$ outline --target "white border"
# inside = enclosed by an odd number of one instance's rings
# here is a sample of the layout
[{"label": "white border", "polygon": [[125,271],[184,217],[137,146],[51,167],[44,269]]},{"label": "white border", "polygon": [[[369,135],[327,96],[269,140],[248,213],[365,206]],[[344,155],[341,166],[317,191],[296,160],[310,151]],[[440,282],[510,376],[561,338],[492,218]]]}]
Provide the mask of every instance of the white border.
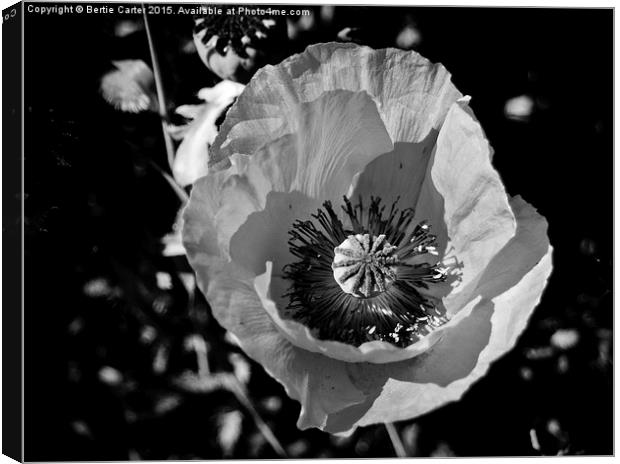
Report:
[{"label": "white border", "polygon": [[[564,8],[615,8],[615,2],[607,0],[571,1],[553,1],[547,0],[535,1],[513,1],[509,4],[497,1],[483,0],[474,1],[458,0],[445,1],[437,0],[419,0],[415,2],[391,0],[388,5],[401,6],[473,6],[496,7],[541,7]],[[382,5],[377,1],[350,0],[328,1],[309,0],[298,2],[283,2],[264,0],[236,0],[225,0],[220,2],[210,2],[208,3],[259,4],[266,4],[319,5],[326,4],[349,5]],[[495,463],[510,464],[533,458],[483,458],[484,463],[495,464]],[[614,183],[614,229],[618,234],[620,222],[616,213],[619,196]],[[571,456],[564,459],[587,459],[593,463],[613,462],[613,458],[593,457],[577,457]],[[618,62],[617,58],[618,38],[614,30],[614,76],[618,75]],[[614,134],[620,133],[620,124],[615,117],[615,110],[618,106],[618,96],[614,90]],[[4,9],[18,2],[7,0],[0,0],[0,8]],[[545,464],[554,462],[556,458],[535,458],[537,463]],[[15,462],[8,457],[0,455],[0,464],[6,464]],[[436,459],[415,458],[415,463],[436,462]],[[614,271],[614,288],[619,288],[618,284],[620,279]],[[618,343],[614,343],[614,359],[618,359]],[[618,428],[614,429],[614,445],[618,443]],[[320,460],[323,463],[338,463],[344,460]],[[618,174],[618,164],[614,162],[614,180]],[[614,384],[618,386],[617,372],[614,367]],[[392,460],[374,458],[373,462],[387,462]],[[264,460],[260,463],[281,463],[282,461]],[[617,411],[617,404],[614,400],[614,425]],[[0,402],[2,389],[2,374],[0,370]],[[100,0],[90,0],[90,3],[111,3]],[[300,463],[307,462],[302,460],[287,460],[286,462]],[[2,66],[0,62],[0,89],[2,85]],[[2,425],[0,425],[0,448],[2,444]],[[168,2],[145,2],[148,3],[181,3],[172,1]],[[167,463],[172,461],[149,461],[155,463]],[[614,263],[618,257],[614,246]],[[414,459],[398,460],[398,462],[409,461],[413,463]],[[141,3],[132,0],[122,3]],[[2,46],[2,34],[0,34],[0,50]],[[0,242],[0,259],[2,255],[2,246]],[[616,308],[616,297],[614,293],[614,308]],[[0,359],[3,352],[0,344]],[[0,128],[2,121],[2,116],[0,112]],[[3,170],[0,164],[0,177]],[[3,287],[0,281],[0,294]],[[0,214],[2,208],[0,195]],[[344,461],[357,461],[354,459],[348,459]],[[0,94],[0,106],[3,98]],[[614,245],[616,242],[616,235],[614,235]],[[614,323],[614,334],[617,327]],[[579,90],[587,92],[587,88]],[[614,156],[615,154],[615,139],[614,141]],[[0,278],[3,273],[0,268]],[[478,459],[476,458],[461,458],[465,459]]]}]

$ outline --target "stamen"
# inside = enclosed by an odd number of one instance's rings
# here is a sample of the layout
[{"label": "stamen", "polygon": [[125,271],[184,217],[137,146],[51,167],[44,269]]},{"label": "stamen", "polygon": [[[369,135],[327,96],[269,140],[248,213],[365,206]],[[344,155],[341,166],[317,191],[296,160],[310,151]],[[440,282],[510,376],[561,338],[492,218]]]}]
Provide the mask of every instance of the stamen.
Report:
[{"label": "stamen", "polygon": [[292,318],[311,328],[319,339],[336,340],[358,346],[366,341],[381,340],[403,347],[408,346],[447,321],[433,298],[423,296],[419,290],[429,289],[429,284],[445,280],[447,271],[437,265],[425,263],[412,264],[411,259],[423,255],[437,255],[436,238],[430,234],[430,226],[424,221],[411,228],[414,214],[412,209],[399,210],[394,202],[385,218],[380,198],[371,198],[370,204],[365,208],[361,200],[354,206],[345,196],[343,210],[350,228],[346,228],[333,209],[330,202],[325,202],[322,209],[313,215],[320,228],[311,221],[296,221],[291,229],[289,244],[291,253],[301,260],[285,267],[284,274],[292,283],[286,295],[291,299],[284,316]]}]

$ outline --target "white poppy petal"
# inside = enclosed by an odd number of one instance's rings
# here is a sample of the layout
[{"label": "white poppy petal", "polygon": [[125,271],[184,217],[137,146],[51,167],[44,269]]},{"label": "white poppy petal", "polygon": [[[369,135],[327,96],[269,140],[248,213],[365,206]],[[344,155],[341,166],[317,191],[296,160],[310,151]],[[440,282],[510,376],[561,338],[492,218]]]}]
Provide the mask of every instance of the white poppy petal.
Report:
[{"label": "white poppy petal", "polygon": [[204,110],[204,103],[199,105],[182,105],[176,108],[174,112],[185,118],[192,120],[197,118],[201,115]]},{"label": "white poppy petal", "polygon": [[[415,52],[392,49],[375,50],[351,44],[331,43],[309,46],[304,53],[291,57],[276,66],[266,66],[259,70],[231,110],[214,143],[213,165],[235,153],[251,155],[267,142],[294,131],[295,120],[290,118],[291,110],[301,103],[316,100],[325,92],[335,90],[364,91],[374,100],[390,137],[393,142],[418,142],[424,140],[432,130],[438,130],[450,105],[462,96],[450,80],[450,75],[441,64],[433,64]],[[235,130],[236,124],[244,124],[244,130]]]},{"label": "white poppy petal", "polygon": [[417,221],[427,220],[433,225],[433,232],[439,236],[439,243],[444,244],[444,262],[459,272],[455,276],[455,289],[444,301],[450,315],[463,308],[467,297],[466,290],[473,288],[474,282],[495,255],[515,235],[516,223],[505,190],[498,173],[491,164],[492,150],[477,120],[465,102],[458,102],[452,106],[438,136],[436,148],[428,167],[428,173],[422,187],[416,208]]},{"label": "white poppy petal", "polygon": [[207,102],[202,105],[184,105],[176,109],[179,114],[192,117],[193,121],[189,126],[182,141],[177,150],[172,169],[176,181],[182,186],[189,185],[208,173],[209,146],[217,135],[216,121],[226,109],[242,91],[244,86],[240,84],[228,81],[222,81],[213,87],[202,89],[198,95]]},{"label": "white poppy petal", "polygon": [[398,200],[398,208],[414,208],[417,203],[427,171],[427,167],[430,160],[432,151],[436,141],[437,132],[432,131],[426,139],[418,143],[401,142],[394,144],[394,150],[378,157],[368,164],[362,173],[354,179],[350,195],[352,201],[360,197],[367,201],[373,196],[382,198],[383,204],[390,205]]},{"label": "white poppy petal", "polygon": [[360,92],[335,91],[326,93],[316,100],[299,105],[291,115],[291,120],[296,121],[299,126],[291,127],[292,133],[286,135],[288,152],[273,152],[268,155],[276,157],[280,163],[295,164],[295,169],[289,173],[295,176],[288,179],[288,190],[301,192],[313,198],[339,200],[352,180],[354,175],[361,171],[373,158],[392,149],[391,142],[374,103],[366,93]]},{"label": "white poppy petal", "polygon": [[[248,171],[257,172],[272,184],[273,191],[288,192],[297,191],[312,198],[336,200],[340,201],[355,175],[363,169],[369,161],[382,154],[391,151],[393,147],[374,102],[365,92],[334,91],[325,94],[313,101],[304,103],[292,103],[288,110],[291,123],[288,132],[269,140],[258,149],[247,161]],[[263,129],[267,126],[254,126]]]}]

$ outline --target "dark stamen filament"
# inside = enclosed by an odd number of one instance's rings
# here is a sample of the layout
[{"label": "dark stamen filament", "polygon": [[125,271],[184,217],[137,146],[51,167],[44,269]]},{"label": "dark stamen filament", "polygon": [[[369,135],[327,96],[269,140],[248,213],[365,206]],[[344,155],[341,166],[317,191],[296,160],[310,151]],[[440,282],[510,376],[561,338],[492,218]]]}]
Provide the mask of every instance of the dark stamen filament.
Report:
[{"label": "dark stamen filament", "polygon": [[445,281],[445,271],[439,266],[423,262],[412,265],[412,258],[423,255],[436,255],[436,237],[430,234],[430,227],[425,221],[411,228],[414,215],[413,209],[398,210],[395,201],[384,218],[385,207],[379,198],[371,198],[370,205],[364,207],[361,198],[355,207],[345,196],[343,210],[350,226],[346,229],[328,200],[313,217],[318,223],[318,228],[313,221],[296,221],[290,232],[289,246],[291,253],[300,260],[285,267],[284,274],[292,283],[286,295],[291,299],[284,315],[300,322],[311,328],[319,339],[335,340],[357,346],[368,341],[381,340],[403,347],[413,343],[446,321],[432,299],[421,295],[420,289],[429,289],[429,283]]}]

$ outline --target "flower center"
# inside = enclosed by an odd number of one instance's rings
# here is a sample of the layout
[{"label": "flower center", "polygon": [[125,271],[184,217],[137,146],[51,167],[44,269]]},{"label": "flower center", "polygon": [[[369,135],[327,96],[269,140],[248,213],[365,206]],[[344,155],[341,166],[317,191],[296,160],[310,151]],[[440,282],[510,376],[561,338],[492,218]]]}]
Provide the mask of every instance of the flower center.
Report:
[{"label": "flower center", "polygon": [[383,293],[390,284],[396,280],[398,257],[395,253],[396,247],[387,242],[385,234],[374,236],[367,234],[361,234],[351,235],[334,249],[334,258],[332,264],[334,278],[343,291],[354,296],[368,298]]},{"label": "flower center", "polygon": [[346,227],[328,201],[312,216],[318,225],[312,220],[297,220],[290,231],[289,252],[299,260],[283,267],[284,277],[292,283],[285,296],[289,296],[289,305],[282,311],[282,316],[303,323],[321,340],[334,340],[357,346],[369,341],[380,340],[402,347],[410,345],[447,321],[429,285],[446,280],[446,270],[437,264],[436,237],[430,233],[430,227],[425,221],[412,225],[414,214],[412,209],[399,210],[394,203],[387,213],[379,198],[371,198],[370,204],[364,205],[361,200],[354,206],[345,196],[343,210]]}]

